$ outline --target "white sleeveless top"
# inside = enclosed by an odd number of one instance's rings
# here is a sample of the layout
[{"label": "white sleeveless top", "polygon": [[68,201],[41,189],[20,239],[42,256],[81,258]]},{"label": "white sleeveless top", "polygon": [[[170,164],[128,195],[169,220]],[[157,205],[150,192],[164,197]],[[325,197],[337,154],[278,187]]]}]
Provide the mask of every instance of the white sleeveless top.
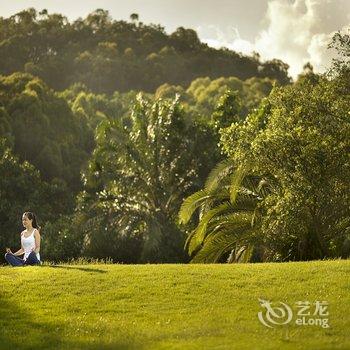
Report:
[{"label": "white sleeveless top", "polygon": [[[23,231],[21,235],[21,243],[23,247],[24,251],[24,260],[28,260],[27,259],[29,255],[36,246],[35,243],[34,231],[36,230],[35,228],[29,237],[25,237],[23,233]],[[40,254],[38,253],[36,253],[37,258],[40,262]]]}]

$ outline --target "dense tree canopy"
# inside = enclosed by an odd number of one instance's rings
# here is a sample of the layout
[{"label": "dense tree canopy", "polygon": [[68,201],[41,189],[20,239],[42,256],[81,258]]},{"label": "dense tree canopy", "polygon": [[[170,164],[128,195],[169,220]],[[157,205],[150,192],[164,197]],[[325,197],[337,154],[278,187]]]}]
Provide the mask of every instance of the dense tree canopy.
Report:
[{"label": "dense tree canopy", "polygon": [[251,171],[268,177],[273,184],[279,188],[279,192],[267,197],[264,203],[266,211],[266,215],[262,230],[277,259],[303,259],[322,258],[328,256],[339,256],[349,228],[349,216],[350,142],[350,120],[349,109],[350,95],[337,78],[331,81],[321,77],[317,84],[313,84],[306,80],[292,87],[274,90],[260,113],[253,114],[243,124],[235,124],[223,131],[223,145],[226,152],[234,161],[245,166]]},{"label": "dense tree canopy", "polygon": [[[139,96],[135,104],[127,125],[115,120],[107,120],[99,125],[97,132],[97,145],[90,163],[88,171],[85,175],[85,188],[79,203],[82,224],[86,232],[86,241],[85,254],[99,258],[103,247],[105,255],[107,245],[110,258],[118,260],[123,259],[129,261],[161,261],[168,262],[182,261],[186,259],[182,248],[184,237],[176,223],[177,212],[184,196],[200,186],[207,172],[215,160],[215,155],[209,151],[215,151],[214,139],[210,137],[210,129],[192,124],[191,120],[186,118],[177,101],[168,102],[159,100],[152,104]],[[116,249],[121,243],[129,245],[128,256],[121,256],[127,252]]]},{"label": "dense tree canopy", "polygon": [[93,92],[110,94],[117,90],[123,92],[134,90],[153,92],[164,83],[186,87],[197,77],[208,77],[212,79],[231,76],[244,80],[253,77],[269,77],[283,84],[290,83],[286,64],[278,60],[262,62],[257,55],[251,57],[226,49],[215,49],[200,41],[195,30],[179,27],[169,36],[161,25],[147,25],[139,21],[138,14],[132,14],[130,22],[113,20],[107,11],[99,9],[91,13],[85,18],[70,22],[62,14],[49,14],[46,10],[38,12],[31,7],[8,18],[0,18],[0,74],[7,75],[19,71],[25,71],[41,78],[52,88],[62,90],[77,82],[85,83]]},{"label": "dense tree canopy", "polygon": [[262,98],[267,96],[270,92],[274,84],[273,80],[266,78],[251,78],[246,80],[242,80],[235,77],[223,77],[212,80],[208,77],[194,79],[186,90],[182,87],[168,84],[164,84],[158,87],[155,93],[155,97],[168,98],[174,98],[176,94],[180,94],[180,100],[188,113],[192,115],[195,119],[202,119],[209,122],[221,98],[229,91],[235,94],[240,101],[239,115],[243,120],[251,109],[258,107]]},{"label": "dense tree canopy", "polygon": [[64,180],[71,188],[76,189],[80,187],[80,172],[83,162],[87,160],[88,153],[84,149],[83,143],[86,132],[85,123],[80,121],[73,113],[64,99],[59,97],[40,80],[28,74],[16,73],[7,77],[0,77],[0,100],[2,124],[0,136],[7,137],[13,148],[15,154],[19,156],[22,161],[26,160],[33,164],[41,173],[45,180],[51,180],[57,178]]}]

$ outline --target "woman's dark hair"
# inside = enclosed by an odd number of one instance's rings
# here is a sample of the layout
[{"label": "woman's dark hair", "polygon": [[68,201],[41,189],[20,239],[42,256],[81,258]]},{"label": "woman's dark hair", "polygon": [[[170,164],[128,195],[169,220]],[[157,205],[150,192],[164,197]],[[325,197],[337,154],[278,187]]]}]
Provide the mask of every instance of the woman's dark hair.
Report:
[{"label": "woman's dark hair", "polygon": [[24,215],[30,220],[32,220],[32,224],[33,228],[35,228],[39,230],[40,230],[41,227],[37,224],[37,222],[36,215],[34,213],[30,212],[26,212],[22,215]]}]

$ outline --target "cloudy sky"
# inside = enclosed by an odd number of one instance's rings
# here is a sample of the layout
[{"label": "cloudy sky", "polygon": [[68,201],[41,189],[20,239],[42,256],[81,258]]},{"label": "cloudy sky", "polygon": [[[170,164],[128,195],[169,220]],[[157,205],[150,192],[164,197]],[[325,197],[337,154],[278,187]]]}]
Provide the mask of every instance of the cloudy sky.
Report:
[{"label": "cloudy sky", "polygon": [[97,8],[108,9],[113,19],[129,19],[130,13],[138,13],[142,22],[161,24],[169,34],[180,26],[195,29],[202,40],[215,47],[225,46],[249,55],[252,51],[258,51],[263,59],[279,58],[286,62],[290,65],[290,74],[294,77],[302,70],[302,66],[307,62],[311,62],[316,71],[322,72],[328,67],[333,52],[326,49],[329,40],[334,32],[349,27],[350,19],[350,0],[214,0],[130,0],[126,1],[112,0],[18,0],[14,1],[0,0],[0,16],[7,17],[25,8],[34,7],[39,10],[45,8],[52,12],[59,12],[65,15],[71,20],[85,16]]}]

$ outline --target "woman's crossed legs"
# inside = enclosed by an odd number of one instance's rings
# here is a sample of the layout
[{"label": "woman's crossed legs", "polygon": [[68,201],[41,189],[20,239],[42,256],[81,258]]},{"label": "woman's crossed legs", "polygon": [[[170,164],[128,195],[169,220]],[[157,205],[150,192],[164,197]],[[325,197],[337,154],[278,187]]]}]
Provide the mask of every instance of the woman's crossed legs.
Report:
[{"label": "woman's crossed legs", "polygon": [[25,260],[17,256],[16,256],[12,253],[6,253],[5,256],[6,261],[12,266],[16,266],[35,265],[39,265],[40,263],[40,261],[38,260],[36,255],[35,252],[31,252],[28,257],[27,260]]}]

